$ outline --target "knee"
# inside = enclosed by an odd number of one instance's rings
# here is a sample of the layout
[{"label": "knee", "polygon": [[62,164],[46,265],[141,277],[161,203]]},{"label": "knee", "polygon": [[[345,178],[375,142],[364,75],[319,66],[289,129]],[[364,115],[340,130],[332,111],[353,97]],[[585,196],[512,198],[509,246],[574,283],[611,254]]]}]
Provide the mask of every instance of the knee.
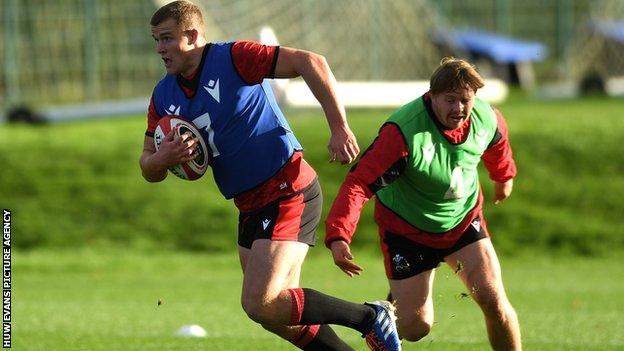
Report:
[{"label": "knee", "polygon": [[501,294],[493,293],[488,294],[476,294],[475,299],[479,305],[483,312],[485,316],[489,319],[500,320],[504,320],[510,317],[516,313],[513,308],[505,296]]},{"label": "knee", "polygon": [[270,300],[267,299],[260,296],[248,295],[243,295],[241,302],[242,307],[245,312],[250,319],[260,324],[272,324],[273,320],[273,316],[272,312],[271,304]]},{"label": "knee", "polygon": [[429,334],[432,328],[433,321],[419,319],[403,322],[399,318],[398,323],[398,328],[400,337],[405,340],[412,342],[415,342],[423,338]]}]

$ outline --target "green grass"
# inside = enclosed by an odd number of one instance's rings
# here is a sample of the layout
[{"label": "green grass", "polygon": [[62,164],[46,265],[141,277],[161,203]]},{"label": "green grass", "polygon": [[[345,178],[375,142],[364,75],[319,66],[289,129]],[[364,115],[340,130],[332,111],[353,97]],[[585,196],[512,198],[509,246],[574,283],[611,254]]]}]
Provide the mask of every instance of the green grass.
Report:
[{"label": "green grass", "polygon": [[[149,184],[141,178],[138,161],[142,148],[145,116],[80,122],[35,127],[20,125],[0,125],[0,205],[13,210],[15,233],[14,243],[18,248],[99,246],[120,245],[138,248],[180,249],[190,251],[212,251],[227,250],[236,231],[236,216],[234,206],[219,195],[210,174],[195,182],[186,182],[171,176],[163,183]],[[624,119],[620,117],[624,101],[605,98],[589,98],[571,101],[534,101],[515,93],[501,108],[508,120],[513,148],[519,171],[512,197],[500,206],[486,205],[486,214],[496,247],[507,254],[525,251],[545,250],[586,255],[605,255],[624,249],[624,221],[621,196],[624,192],[624,160],[621,141]],[[293,128],[306,149],[306,159],[317,169],[324,192],[326,213],[349,167],[329,163],[326,148],[329,132],[320,110],[286,111]],[[348,118],[363,150],[368,146],[391,110],[351,110]],[[376,229],[372,219],[372,206],[367,205],[362,216],[355,245],[374,246],[376,242]],[[482,181],[488,200],[491,195],[491,184],[483,172]]]},{"label": "green grass", "polygon": [[[17,350],[118,350],[123,351],[142,350],[293,350],[290,345],[265,331],[246,318],[239,304],[241,275],[234,247],[226,252],[213,254],[170,252],[146,252],[116,248],[101,250],[40,250],[14,252],[13,283],[13,348]],[[508,293],[519,315],[525,350],[547,351],[576,350],[624,350],[624,322],[621,317],[624,310],[624,285],[621,264],[605,258],[580,259],[569,256],[521,256],[502,259],[503,274]],[[472,299],[460,297],[465,290],[451,271],[444,266],[438,270],[434,290],[436,321],[432,333],[417,344],[406,343],[403,350],[488,350],[488,345],[481,313]],[[355,250],[356,260],[366,268],[364,274],[356,278],[345,277],[331,262],[329,251],[316,247],[304,265],[303,285],[357,302],[385,297],[387,285],[379,257],[368,250]],[[206,339],[176,337],[174,332],[184,324],[199,324],[208,331]],[[340,335],[357,350],[365,350],[363,343],[355,331],[337,327]],[[159,298],[164,303],[157,307]]]}]

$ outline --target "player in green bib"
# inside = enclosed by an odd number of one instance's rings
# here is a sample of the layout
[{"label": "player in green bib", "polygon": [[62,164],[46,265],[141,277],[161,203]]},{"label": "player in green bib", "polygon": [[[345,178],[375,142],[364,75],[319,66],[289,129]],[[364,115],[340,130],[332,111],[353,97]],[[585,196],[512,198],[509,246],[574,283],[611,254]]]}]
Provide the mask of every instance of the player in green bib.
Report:
[{"label": "player in green bib", "polygon": [[355,263],[349,247],[364,203],[376,195],[375,219],[378,226],[386,273],[397,309],[399,335],[405,340],[416,342],[428,334],[433,324],[432,286],[435,270],[441,262],[446,262],[458,275],[483,311],[490,344],[494,350],[521,350],[520,330],[517,316],[506,295],[501,277],[501,269],[482,213],[483,199],[477,168],[482,160],[494,185],[494,204],[505,200],[511,193],[516,172],[505,120],[500,112],[475,95],[485,84],[473,65],[463,60],[446,57],[431,77],[429,92],[395,111],[382,126],[376,139],[346,177],[326,221],[326,245],[331,249],[335,263],[349,276],[360,274],[362,268]]}]

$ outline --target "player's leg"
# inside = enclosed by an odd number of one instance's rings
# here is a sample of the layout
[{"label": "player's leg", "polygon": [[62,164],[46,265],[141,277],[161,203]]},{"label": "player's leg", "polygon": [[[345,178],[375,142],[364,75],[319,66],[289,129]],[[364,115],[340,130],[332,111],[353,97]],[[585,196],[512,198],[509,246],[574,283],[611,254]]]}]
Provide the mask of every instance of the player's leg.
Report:
[{"label": "player's leg", "polygon": [[432,289],[435,270],[429,270],[410,278],[399,280],[389,280],[392,294],[395,301],[397,320],[397,327],[401,338],[412,342],[420,340],[430,332],[434,321],[434,311],[432,297]]},{"label": "player's leg", "polygon": [[304,350],[353,350],[338,337],[329,326],[316,324],[304,325],[291,325],[293,309],[292,295],[291,291],[298,287],[301,266],[308,248],[306,244],[287,241],[273,241],[265,239],[255,240],[251,250],[241,249],[241,259],[244,269],[243,293],[242,302],[244,309],[251,319],[259,323],[266,329],[276,334]]},{"label": "player's leg", "polygon": [[[241,214],[239,225],[239,255],[244,273],[251,254],[252,243],[257,239],[262,238],[272,239],[275,231],[283,235],[289,235],[283,232],[299,231],[300,236],[293,236],[293,239],[300,239],[305,243],[313,243],[315,239],[315,230],[319,220],[322,197],[317,182],[299,195],[286,200],[269,205],[253,213]],[[261,324],[265,329],[272,332],[299,347],[305,350],[350,350],[352,349],[342,342],[329,326],[325,325],[304,326],[300,325],[294,326],[266,322]],[[307,251],[307,244],[304,250],[293,263],[294,267],[288,271],[288,276],[284,279],[283,289],[293,289],[299,286],[300,271],[303,260]]]},{"label": "player's leg", "polygon": [[456,271],[466,286],[474,300],[478,303],[484,314],[490,343],[494,350],[521,350],[521,339],[518,319],[515,311],[507,298],[503,285],[499,261],[489,238],[485,238],[470,244],[451,254],[445,258],[446,262]]},{"label": "player's leg", "polygon": [[[274,333],[288,341],[295,341],[301,332],[302,330],[302,326],[289,326],[282,324],[261,324],[263,328]],[[245,273],[251,250],[247,248],[239,246],[239,257],[243,273]],[[291,272],[285,282],[285,288],[296,288],[299,284],[300,272]]]},{"label": "player's leg", "polygon": [[[384,344],[395,345],[393,349],[398,349],[398,338],[392,314],[387,306],[356,304],[328,296],[312,289],[293,288],[294,282],[298,280],[300,269],[308,247],[315,242],[315,230],[320,218],[322,199],[319,184],[315,182],[301,194],[288,198],[266,207],[252,214],[241,214],[239,230],[239,245],[250,250],[242,250],[241,260],[244,267],[243,297],[242,301],[244,309],[252,319],[279,333],[286,333],[286,337],[292,338],[292,329],[275,329],[274,325],[322,325],[317,328],[308,328],[309,334],[317,333],[309,345],[339,340],[330,328],[322,324],[338,324],[358,330],[363,334],[381,335]],[[320,344],[318,349],[343,349],[324,347]]]},{"label": "player's leg", "polygon": [[291,298],[288,289],[297,275],[308,249],[306,244],[288,241],[273,241],[266,239],[259,239],[254,241],[248,256],[244,271],[242,302],[243,308],[252,320],[262,323],[273,323],[287,326],[291,316]]},{"label": "player's leg", "polygon": [[392,233],[380,227],[381,248],[384,258],[385,267],[391,290],[391,296],[396,306],[397,322],[400,337],[409,341],[418,341],[427,335],[431,330],[434,319],[434,311],[432,297],[432,288],[436,268],[442,259],[437,250],[417,243],[403,236]]}]

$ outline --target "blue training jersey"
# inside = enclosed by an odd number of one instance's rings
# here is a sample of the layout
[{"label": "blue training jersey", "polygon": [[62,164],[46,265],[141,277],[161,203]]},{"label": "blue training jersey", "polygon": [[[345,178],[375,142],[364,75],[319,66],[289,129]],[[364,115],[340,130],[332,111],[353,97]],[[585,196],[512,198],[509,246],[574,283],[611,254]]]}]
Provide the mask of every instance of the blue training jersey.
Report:
[{"label": "blue training jersey", "polygon": [[175,75],[167,74],[156,86],[153,93],[154,108],[159,116],[178,115],[185,120],[192,121],[199,129],[211,153],[213,176],[222,194],[228,199],[257,186],[272,177],[285,164],[295,151],[302,149],[276,102],[268,81],[264,80],[261,84],[249,85],[239,76],[233,64],[231,52],[232,43],[214,43],[207,46],[199,73],[199,84],[194,95],[188,98],[179,84]]}]

